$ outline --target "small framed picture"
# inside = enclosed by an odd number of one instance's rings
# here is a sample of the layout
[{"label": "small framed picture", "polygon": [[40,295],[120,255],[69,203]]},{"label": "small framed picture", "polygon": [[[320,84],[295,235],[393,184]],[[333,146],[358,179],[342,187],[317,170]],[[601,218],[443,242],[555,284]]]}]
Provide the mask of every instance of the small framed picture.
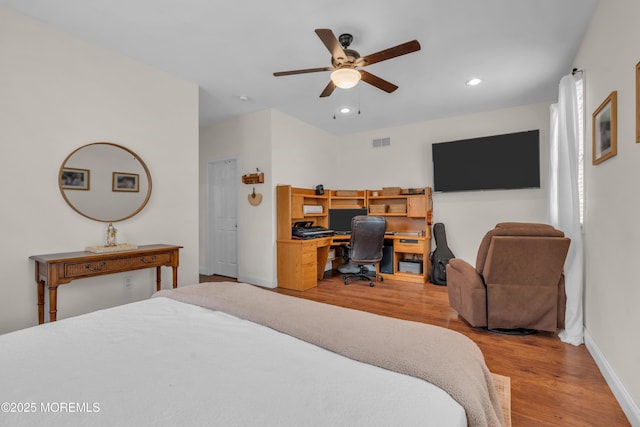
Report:
[{"label": "small framed picture", "polygon": [[592,134],[593,146],[593,164],[596,165],[616,155],[617,153],[617,91],[613,91],[596,110],[593,114]]},{"label": "small framed picture", "polygon": [[112,187],[112,191],[117,192],[139,192],[139,174],[128,173],[122,172],[113,172]]},{"label": "small framed picture", "polygon": [[90,170],[86,169],[68,168],[63,168],[61,172],[60,178],[60,182],[62,189],[75,190],[90,190]]}]

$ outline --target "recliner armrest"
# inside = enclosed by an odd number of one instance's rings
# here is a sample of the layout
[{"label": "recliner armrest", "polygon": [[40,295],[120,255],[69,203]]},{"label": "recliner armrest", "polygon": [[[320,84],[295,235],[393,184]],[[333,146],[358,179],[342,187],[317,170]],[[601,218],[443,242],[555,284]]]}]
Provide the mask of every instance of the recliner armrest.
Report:
[{"label": "recliner armrest", "polygon": [[473,266],[461,259],[456,258],[452,258],[446,266],[447,285],[450,304],[472,327],[483,327],[487,325],[486,297],[486,288],[482,278]]},{"label": "recliner armrest", "polygon": [[484,284],[481,277],[473,266],[464,260],[457,258],[451,258],[446,268],[447,270],[447,277],[449,281],[453,276],[453,280],[462,280],[467,288],[484,288]]}]

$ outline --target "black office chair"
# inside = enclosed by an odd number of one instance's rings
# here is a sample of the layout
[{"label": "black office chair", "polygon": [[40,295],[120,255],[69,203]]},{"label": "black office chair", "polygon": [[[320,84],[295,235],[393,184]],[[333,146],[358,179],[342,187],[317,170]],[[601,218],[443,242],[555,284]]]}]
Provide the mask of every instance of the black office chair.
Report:
[{"label": "black office chair", "polygon": [[[367,272],[366,265],[377,264],[382,260],[384,239],[386,228],[386,220],[382,217],[360,215],[353,218],[351,224],[351,235],[350,242],[348,246],[348,259],[349,263],[359,266],[359,271],[356,273],[347,273],[343,274],[343,280],[345,285],[349,284],[350,279],[354,278],[358,278],[369,281],[369,286],[373,287],[374,284]],[[376,275],[382,281],[383,277]]]}]

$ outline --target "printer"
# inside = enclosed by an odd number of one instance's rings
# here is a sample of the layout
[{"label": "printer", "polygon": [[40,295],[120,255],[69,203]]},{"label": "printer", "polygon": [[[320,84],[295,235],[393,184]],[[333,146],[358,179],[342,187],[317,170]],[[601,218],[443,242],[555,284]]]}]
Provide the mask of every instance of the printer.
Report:
[{"label": "printer", "polygon": [[292,230],[292,234],[293,238],[302,239],[309,239],[314,238],[331,236],[335,234],[334,231],[322,226],[314,226],[312,221],[298,221],[293,224]]}]

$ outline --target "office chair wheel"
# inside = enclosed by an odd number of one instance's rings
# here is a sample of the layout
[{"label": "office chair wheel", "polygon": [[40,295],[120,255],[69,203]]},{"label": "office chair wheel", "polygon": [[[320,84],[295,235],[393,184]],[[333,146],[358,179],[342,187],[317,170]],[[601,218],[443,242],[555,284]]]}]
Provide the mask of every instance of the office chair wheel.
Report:
[{"label": "office chair wheel", "polygon": [[374,283],[371,281],[370,280],[369,285],[370,287],[374,287]]},{"label": "office chair wheel", "polygon": [[343,275],[343,279],[344,285],[348,285],[349,283],[349,277],[348,277],[345,275]]}]

